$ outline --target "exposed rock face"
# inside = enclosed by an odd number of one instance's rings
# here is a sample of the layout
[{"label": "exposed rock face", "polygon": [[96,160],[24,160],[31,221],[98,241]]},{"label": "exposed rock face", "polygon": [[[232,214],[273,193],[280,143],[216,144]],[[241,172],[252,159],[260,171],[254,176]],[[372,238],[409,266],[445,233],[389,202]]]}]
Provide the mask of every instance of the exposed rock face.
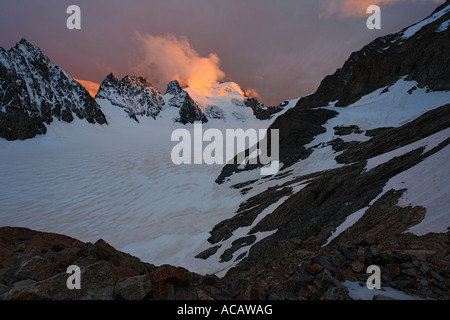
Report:
[{"label": "exposed rock face", "polygon": [[163,100],[158,90],[152,86],[148,80],[141,77],[135,77],[127,76],[119,81],[113,74],[109,74],[105,80],[102,83],[96,97],[109,100],[114,105],[123,108],[128,113],[130,117],[139,122],[137,116],[144,116],[151,117],[155,119],[162,109],[163,104]]},{"label": "exposed rock face", "polygon": [[[326,131],[323,125],[330,119],[337,115],[335,111],[320,109],[302,109],[294,113],[290,113],[290,117],[286,119],[284,115],[274,121],[273,125],[268,130],[266,139],[271,142],[271,129],[279,130],[280,136],[280,144],[279,157],[283,164],[283,168],[287,168],[297,161],[307,158],[311,152],[304,146],[312,141],[315,136]],[[233,161],[232,164],[225,165],[216,182],[220,184],[224,182],[226,178],[237,172],[251,170],[261,165],[247,165],[241,170],[237,161]],[[268,143],[268,148],[270,153],[270,143]],[[285,119],[284,121],[279,121],[280,118]],[[288,144],[286,140],[293,143]],[[290,133],[289,137],[286,133]],[[249,156],[247,151],[246,156]]]},{"label": "exposed rock face", "polygon": [[[175,120],[182,124],[194,123],[195,121],[207,122],[206,116],[187,92],[182,89],[177,81],[170,82],[165,95],[162,94],[155,88],[151,84],[146,78],[126,76],[120,82],[112,73],[102,83],[95,99],[104,99],[108,100],[114,105],[121,108],[133,119],[139,123],[139,117],[151,117],[155,120],[163,108],[170,107],[179,109],[179,117]],[[165,100],[169,101],[167,106]]]},{"label": "exposed rock face", "polygon": [[[310,137],[308,127],[303,120],[309,123],[313,114],[315,123],[320,126],[330,119],[331,115],[317,117],[319,110],[313,112],[308,110],[329,105],[332,102],[337,101],[336,106],[345,107],[357,101],[363,96],[376,90],[393,84],[403,76],[407,76],[406,80],[416,80],[421,87],[426,87],[435,91],[443,91],[450,90],[450,42],[445,40],[450,36],[450,28],[440,32],[436,32],[443,22],[449,19],[450,13],[449,11],[440,18],[424,27],[411,37],[405,40],[403,31],[395,34],[380,37],[359,51],[352,54],[345,64],[332,75],[325,77],[321,84],[315,93],[299,100],[296,106],[277,119],[269,129],[280,129],[280,160],[286,167],[298,160],[302,159],[305,138]],[[434,11],[437,12],[448,6],[450,2],[445,3]]]},{"label": "exposed rock face", "polygon": [[[273,298],[342,299],[349,298],[345,289],[338,284],[345,280],[366,281],[365,269],[372,264],[381,265],[384,283],[394,288],[426,297],[445,299],[449,298],[448,264],[439,261],[448,261],[448,234],[429,234],[421,238],[405,232],[420,223],[428,213],[425,207],[411,205],[403,207],[397,204],[407,190],[383,190],[390,180],[449,147],[450,139],[445,137],[433,147],[417,147],[401,153],[366,171],[367,160],[407,146],[450,128],[450,106],[444,102],[394,127],[374,127],[366,131],[348,122],[336,125],[339,108],[344,108],[379,89],[383,95],[401,78],[417,81],[418,85],[401,93],[406,96],[421,87],[427,87],[427,92],[450,91],[450,85],[448,69],[450,58],[449,42],[445,40],[449,35],[449,30],[441,27],[450,17],[450,0],[434,11],[443,15],[413,34],[407,28],[396,34],[380,38],[352,55],[342,68],[324,80],[316,93],[300,99],[295,107],[276,119],[270,129],[280,129],[280,158],[284,172],[266,181],[283,180],[278,184],[272,183],[268,189],[247,199],[236,212],[235,216],[219,223],[210,231],[210,248],[199,254],[202,259],[212,258],[221,249],[222,261],[234,261],[238,266],[230,270],[225,278],[231,281],[237,277],[252,279],[278,279],[262,290]],[[302,161],[307,159],[316,151],[331,147],[333,151],[329,159],[343,165],[337,168],[301,175]],[[254,165],[226,165],[215,182],[224,183],[227,179],[243,181],[231,175],[259,167]],[[358,221],[326,245],[334,231],[352,214],[364,210]],[[231,186],[246,194],[255,186],[264,184],[263,178]],[[233,241],[228,249],[222,241],[231,237],[237,229],[252,226],[248,233]],[[413,263],[412,259],[397,253],[413,250],[431,254]],[[260,219],[260,212],[279,201],[281,195],[288,198],[280,206]],[[259,242],[249,243],[249,237],[264,232],[273,233]],[[232,254],[243,245],[247,246],[248,255],[244,258]],[[310,143],[321,133],[327,133],[326,138],[314,146]],[[292,188],[301,184],[308,184],[295,194]],[[305,262],[300,272],[296,267],[301,261]],[[332,132],[326,124],[329,120],[333,125]],[[330,105],[337,107],[332,110],[322,108]]]},{"label": "exposed rock face", "polygon": [[450,104],[448,104],[436,109],[429,111],[420,117],[409,123],[397,128],[393,128],[383,129],[380,133],[373,136],[369,141],[352,145],[347,145],[344,152],[336,157],[336,161],[340,163],[352,163],[371,158],[417,141],[450,127]]},{"label": "exposed rock face", "polygon": [[176,80],[169,83],[167,88],[166,95],[170,95],[169,105],[180,109],[179,114],[179,118],[177,121],[183,124],[192,123],[199,121],[203,123],[208,122],[207,118],[195,101],[193,100],[187,92],[182,89],[178,82]]},{"label": "exposed rock face", "polygon": [[253,112],[257,119],[262,120],[267,120],[271,118],[276,114],[282,111],[283,109],[287,104],[288,103],[284,102],[279,105],[275,107],[266,107],[262,104],[255,98],[247,98],[244,102],[245,106],[252,108]]},{"label": "exposed rock face", "polygon": [[90,123],[107,124],[106,119],[99,106],[82,85],[75,81],[66,73],[55,65],[36,47],[23,39],[8,51],[0,47],[0,137],[10,140],[23,140],[47,133],[46,124],[50,124],[55,118],[61,121],[72,122],[76,116],[80,119],[85,119]]},{"label": "exposed rock face", "polygon": [[[368,171],[365,168],[367,159],[403,146],[450,127],[449,117],[444,115],[450,112],[449,106],[446,105],[426,113],[417,119],[398,128],[386,129],[369,141],[344,144],[341,154],[336,157],[337,161],[349,163],[344,167],[309,175],[296,177],[289,181],[271,188],[252,197],[241,205],[235,216],[216,225],[210,232],[211,236],[208,240],[214,246],[227,239],[239,228],[253,225],[259,214],[266,208],[284,196],[289,198],[258,222],[243,239],[256,233],[277,230],[274,234],[257,243],[252,246],[246,259],[242,263],[257,263],[263,253],[280,241],[295,239],[302,242],[303,247],[310,249],[325,243],[335,229],[351,214],[368,206],[382,191],[387,182],[396,175],[412,167],[448,146],[450,139],[445,140],[427,152],[422,147],[394,158]],[[391,190],[384,195],[367,210],[362,219],[337,240],[350,244],[356,241],[380,241],[387,235],[401,234],[424,219],[425,209],[420,207],[401,208],[396,205],[405,190]],[[297,193],[292,193],[292,186],[302,181],[309,184]],[[245,184],[237,186],[237,188],[252,188]]]},{"label": "exposed rock face", "polygon": [[[0,231],[0,297],[4,299],[21,300],[103,300],[182,299],[199,299],[200,288],[196,286],[200,276],[191,273],[183,269],[170,266],[155,267],[125,253],[118,251],[102,240],[95,243],[85,243],[66,236],[34,231],[27,229],[3,227]],[[65,272],[70,265],[75,265],[81,268],[81,290],[69,290],[66,283],[70,275]]]},{"label": "exposed rock face", "polygon": [[318,247],[309,249],[303,248],[303,243],[297,240],[279,241],[262,252],[260,258],[257,263],[245,264],[229,271],[222,281],[228,286],[240,279],[238,292],[248,292],[249,287],[258,288],[257,293],[266,299],[289,300],[350,300],[348,289],[343,285],[343,281],[361,282],[361,286],[365,286],[368,279],[367,266],[376,265],[381,268],[382,281],[382,288],[390,287],[418,297],[446,300],[450,298],[450,274],[448,250],[450,233],[445,234],[430,234],[420,237],[409,234],[401,234],[384,237],[381,241],[371,242],[364,241],[358,242],[352,241],[350,246],[345,246],[338,244],[332,244],[325,248]]},{"label": "exposed rock face", "polygon": [[[430,234],[421,238],[410,234],[394,235],[375,242],[363,240],[348,246],[333,244],[325,248],[304,249],[299,241],[280,241],[269,250],[263,251],[257,264],[247,264],[231,270],[223,279],[208,275],[201,276],[181,268],[166,266],[156,267],[115,249],[100,239],[96,244],[86,243],[61,235],[33,231],[28,229],[0,227],[0,298],[10,300],[144,300],[148,299],[191,300],[234,299],[275,300],[350,300],[348,289],[341,283],[346,280],[366,282],[368,277],[366,270],[369,265],[375,264],[381,267],[383,287],[388,286],[425,298],[449,299],[450,259],[448,255],[449,234]],[[67,266],[76,265],[81,268],[81,290],[69,290],[66,283],[71,274],[66,274]]]}]

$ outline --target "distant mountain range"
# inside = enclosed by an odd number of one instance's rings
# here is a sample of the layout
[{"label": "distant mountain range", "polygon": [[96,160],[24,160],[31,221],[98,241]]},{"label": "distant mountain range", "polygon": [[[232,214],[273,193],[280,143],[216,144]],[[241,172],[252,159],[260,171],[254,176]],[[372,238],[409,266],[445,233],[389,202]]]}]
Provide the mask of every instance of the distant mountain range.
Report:
[{"label": "distant mountain range", "polygon": [[[0,47],[0,137],[9,140],[24,140],[46,133],[47,127],[55,120],[71,123],[75,117],[82,119],[94,124],[107,125],[105,116],[95,99],[106,99],[116,106],[123,109],[131,118],[138,122],[140,116],[151,117],[155,119],[164,108],[170,107],[179,109],[179,116],[175,121],[183,124],[192,123],[196,121],[207,122],[208,116],[215,120],[223,114],[219,106],[213,105],[204,106],[206,110],[202,110],[186,91],[182,89],[176,80],[169,83],[165,95],[154,88],[148,80],[141,77],[127,76],[120,81],[112,74],[108,75],[99,88],[94,98],[81,83],[88,84],[93,91],[91,84],[73,78],[53,63],[43,54],[39,48],[23,39],[8,51]],[[275,108],[267,108],[254,99],[246,97],[245,91],[235,84],[230,83],[230,92],[238,92],[239,100],[243,100],[243,105],[251,108],[257,118],[263,120],[282,110],[282,105]],[[222,100],[232,100],[225,95]]]},{"label": "distant mountain range", "polygon": [[[185,184],[171,188],[180,176],[173,178],[171,168],[154,166],[148,175],[159,183],[157,193],[143,182],[153,193],[147,207],[155,206],[156,198],[173,191],[170,201],[183,206],[166,226],[188,225],[193,231],[199,227],[191,222],[199,211],[202,220],[212,224],[206,241],[190,236],[188,245],[181,240],[174,246],[168,246],[177,253],[196,247],[194,266],[205,266],[214,276],[202,276],[172,267],[145,266],[101,241],[93,245],[70,240],[59,250],[53,243],[55,237],[20,229],[1,229],[8,263],[0,267],[0,286],[5,298],[18,297],[54,298],[49,287],[65,265],[77,261],[88,270],[102,268],[108,277],[107,299],[138,298],[224,299],[337,300],[359,299],[367,277],[367,268],[373,264],[380,268],[383,288],[378,299],[393,289],[414,298],[450,300],[450,215],[449,211],[450,179],[450,0],[448,0],[424,20],[397,33],[378,38],[351,56],[335,73],[324,78],[316,92],[308,96],[270,108],[246,96],[244,91],[234,82],[212,84],[204,96],[191,88],[181,88],[177,81],[170,82],[165,93],[161,93],[144,78],[127,76],[120,80],[110,73],[102,83],[94,99],[79,83],[49,61],[38,48],[23,40],[8,51],[0,49],[0,137],[9,140],[25,140],[44,133],[54,120],[71,122],[78,118],[95,126],[107,126],[110,105],[134,125],[149,120],[156,122],[166,119],[174,128],[198,121],[213,126],[220,123],[221,127],[251,125],[270,119],[269,129],[279,129],[281,170],[275,176],[261,177],[258,165],[236,162],[226,165],[217,174],[212,199],[202,196],[193,200],[182,198],[179,190],[191,190],[192,180],[204,178],[193,174]],[[207,202],[223,196],[226,202],[235,201],[228,194],[238,195],[236,208],[226,219],[209,208]],[[53,271],[44,277],[38,268],[25,269],[33,257],[26,252],[45,249],[50,255],[41,254],[39,258],[51,265]],[[32,279],[28,285],[15,290],[15,283]],[[157,244],[163,245],[176,234],[169,234]],[[130,287],[124,289],[119,284],[126,280]],[[145,288],[143,295],[129,294]],[[143,198],[136,196],[128,204]],[[192,213],[185,219],[184,211]],[[207,206],[206,213],[198,208]],[[132,280],[138,273],[142,278]]]}]

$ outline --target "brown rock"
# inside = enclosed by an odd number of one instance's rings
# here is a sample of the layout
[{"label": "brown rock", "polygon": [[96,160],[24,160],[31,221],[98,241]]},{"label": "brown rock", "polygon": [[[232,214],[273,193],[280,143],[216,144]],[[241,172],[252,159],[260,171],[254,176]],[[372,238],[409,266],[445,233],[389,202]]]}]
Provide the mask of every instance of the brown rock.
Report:
[{"label": "brown rock", "polygon": [[0,267],[1,265],[3,260],[11,256],[12,252],[5,246],[1,243],[0,244]]},{"label": "brown rock", "polygon": [[326,287],[326,285],[317,279],[316,280],[315,278],[314,283],[317,287],[321,289],[325,289]]},{"label": "brown rock", "polygon": [[311,294],[316,295],[318,294],[318,288],[314,285],[310,284],[312,285],[308,285],[307,287]]},{"label": "brown rock", "polygon": [[89,254],[97,259],[109,262],[114,265],[119,265],[120,263],[117,251],[111,246],[103,240],[99,239],[93,246],[89,248],[88,252]]},{"label": "brown rock", "polygon": [[51,249],[52,249],[52,244],[39,237],[34,237],[36,238],[33,238],[29,241],[27,246],[25,250],[25,252],[36,251],[46,252]]},{"label": "brown rock", "polygon": [[0,298],[1,300],[1,295],[2,295],[10,290],[10,288],[4,284],[0,282]]},{"label": "brown rock", "polygon": [[435,252],[437,251],[427,250],[405,250],[400,252],[414,256],[415,258],[419,260],[426,261],[427,259],[437,253]]},{"label": "brown rock", "polygon": [[198,294],[198,298],[201,300],[202,300],[210,301],[215,300],[203,291],[204,290],[199,290]]},{"label": "brown rock", "polygon": [[348,269],[344,269],[342,272],[343,281],[349,280],[348,281],[356,282],[357,280],[356,276],[355,275],[352,271],[353,270]]},{"label": "brown rock", "polygon": [[84,254],[85,250],[81,248],[77,247],[71,247],[63,250],[58,253],[58,257],[55,263],[56,265],[62,269],[66,269],[71,265],[73,265],[76,260]]},{"label": "brown rock", "polygon": [[4,295],[2,298],[14,300],[113,300],[113,282],[109,264],[105,261],[101,261],[81,270],[81,290],[69,290],[67,287],[67,280],[70,275],[65,273],[61,273],[49,279],[37,283],[29,287],[14,289]]},{"label": "brown rock", "polygon": [[300,295],[303,297],[308,298],[310,296],[311,292],[309,288],[307,287],[302,287],[300,290]]},{"label": "brown rock", "polygon": [[415,269],[413,268],[406,268],[408,269],[403,269],[402,268],[401,273],[415,277],[417,276],[417,273]]},{"label": "brown rock", "polygon": [[114,291],[115,295],[120,299],[125,300],[143,300],[152,290],[152,286],[149,275],[145,275],[143,276],[138,276],[134,277],[124,278],[117,282],[115,286]]},{"label": "brown rock", "polygon": [[313,275],[316,275],[320,273],[324,270],[324,269],[325,268],[318,264],[313,264],[315,265],[311,265],[306,268],[305,267],[305,271]]},{"label": "brown rock", "polygon": [[436,259],[433,261],[439,268],[443,269],[447,268],[448,264],[448,262],[440,259]]},{"label": "brown rock", "polygon": [[121,266],[112,266],[111,268],[111,272],[113,276],[114,283],[124,278],[136,277],[138,274],[137,272],[129,268]]},{"label": "brown rock", "polygon": [[242,301],[246,298],[245,297],[244,293],[241,292],[236,295],[235,296],[233,299],[240,301]]},{"label": "brown rock", "polygon": [[58,268],[53,264],[49,262],[41,257],[35,257],[30,260],[24,263],[20,269],[16,274],[16,278],[22,280],[29,279],[33,279],[37,281],[41,281],[49,278],[56,275],[58,272]]},{"label": "brown rock", "polygon": [[357,251],[357,255],[359,260],[364,263],[365,261],[365,249],[361,247],[359,247]]},{"label": "brown rock", "polygon": [[387,267],[391,274],[395,276],[398,276],[400,273],[400,268],[398,264],[394,263],[389,263],[391,264],[387,264]]},{"label": "brown rock", "polygon": [[73,238],[62,235],[51,233],[44,233],[43,235],[44,239],[52,244],[52,250],[56,252],[62,251],[64,248],[77,247],[81,248],[85,248],[85,244],[82,242]]},{"label": "brown rock", "polygon": [[153,266],[147,265],[146,265],[137,258],[125,253],[119,251],[117,254],[119,258],[120,262],[120,265],[128,268],[134,270],[137,274],[142,275],[146,274],[150,271],[154,271]]},{"label": "brown rock", "polygon": [[172,300],[194,300],[198,297],[191,285],[191,277],[186,269],[165,265],[150,273],[150,279],[152,283],[153,291],[153,296],[155,299]]},{"label": "brown rock", "polygon": [[356,273],[360,273],[364,268],[365,267],[363,263],[362,262],[358,260],[353,260],[355,261],[352,261],[351,265],[351,269]]}]

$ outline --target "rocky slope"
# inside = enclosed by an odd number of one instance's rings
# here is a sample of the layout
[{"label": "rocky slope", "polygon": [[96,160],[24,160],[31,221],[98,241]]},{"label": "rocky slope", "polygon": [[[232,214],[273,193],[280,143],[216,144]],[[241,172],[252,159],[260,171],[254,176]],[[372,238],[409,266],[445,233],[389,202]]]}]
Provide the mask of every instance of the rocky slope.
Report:
[{"label": "rocky slope", "polygon": [[[276,176],[262,178],[254,166],[226,166],[217,180],[221,187],[239,190],[243,198],[234,216],[213,226],[204,249],[195,257],[204,264],[221,263],[225,272],[222,277],[195,274],[183,269],[169,266],[156,267],[115,249],[101,240],[95,243],[85,243],[63,236],[16,228],[0,228],[0,292],[4,299],[262,299],[302,300],[307,299],[346,300],[356,298],[349,288],[354,284],[363,286],[368,277],[367,267],[374,264],[380,267],[383,288],[390,287],[421,298],[450,300],[450,278],[448,193],[448,158],[450,154],[450,120],[448,24],[450,17],[450,1],[446,1],[427,19],[396,34],[380,38],[352,55],[342,68],[324,80],[316,93],[299,100],[296,106],[275,120],[271,128],[280,130],[280,157],[283,167]],[[166,107],[180,108],[180,118],[189,122],[198,116],[183,89],[173,81],[163,98]],[[69,292],[65,289],[66,267],[72,264],[81,266],[85,285],[81,291]],[[233,104],[246,105],[263,117],[270,117],[256,101],[235,100]],[[212,105],[204,113],[212,119],[222,119],[221,109]]]},{"label": "rocky slope", "polygon": [[109,74],[102,83],[96,96],[96,99],[107,99],[115,106],[122,108],[128,113],[130,117],[139,122],[137,116],[145,116],[155,118],[161,112],[163,101],[161,95],[156,88],[153,87],[148,80],[141,77],[133,77],[127,76],[119,81],[113,74]]},{"label": "rocky slope", "polygon": [[168,101],[168,105],[172,107],[179,108],[179,117],[177,121],[183,124],[192,123],[199,121],[203,123],[208,121],[205,115],[197,104],[190,96],[186,91],[182,89],[178,82],[179,81],[174,80],[168,84],[166,94],[166,98]]},{"label": "rocky slope", "polygon": [[[223,264],[233,261],[238,265],[226,275],[246,275],[250,278],[275,279],[282,275],[291,282],[281,281],[283,287],[294,289],[293,297],[330,298],[323,281],[307,277],[310,282],[293,285],[308,273],[297,270],[298,263],[321,252],[333,256],[341,246],[352,248],[353,252],[369,250],[375,245],[388,254],[382,259],[377,259],[390,286],[425,296],[448,299],[449,280],[445,263],[442,270],[436,265],[434,280],[421,278],[426,275],[414,269],[422,262],[402,261],[392,256],[392,250],[424,250],[439,251],[444,260],[448,258],[448,232],[449,223],[446,181],[448,177],[448,165],[445,160],[449,153],[450,88],[449,67],[450,56],[448,23],[450,19],[450,1],[446,1],[425,20],[398,33],[380,38],[350,56],[347,62],[334,74],[325,78],[315,93],[299,100],[296,106],[277,118],[270,129],[280,129],[280,157],[283,167],[278,176],[262,179],[254,172],[255,166],[226,165],[216,182],[240,190],[245,198],[235,216],[219,223],[210,231],[209,248],[197,255],[198,259],[219,259]],[[347,260],[343,265],[337,262],[326,269],[339,281],[361,279],[361,271],[368,267],[367,261],[359,259],[356,278],[346,270],[342,276],[342,271],[353,264]],[[420,194],[429,194],[430,189],[434,190],[425,205],[413,205]],[[327,262],[322,261],[317,267],[321,275]],[[428,241],[429,237],[440,240],[435,247]],[[432,184],[427,183],[430,174],[434,179]],[[403,281],[408,271],[412,278]],[[404,266],[415,270],[400,271]],[[268,272],[271,267],[282,271]],[[442,234],[431,232],[438,228]],[[406,247],[404,241],[411,241]]]},{"label": "rocky slope", "polygon": [[[430,234],[424,237],[415,237],[410,235],[392,236],[379,243],[362,241],[357,244],[346,247],[338,244],[322,249],[304,249],[301,242],[287,241],[281,242],[263,254],[265,263],[234,269],[223,278],[209,275],[202,276],[183,269],[166,265],[158,267],[141,261],[131,255],[118,251],[102,240],[92,243],[85,243],[63,235],[39,232],[21,228],[0,228],[0,299],[12,300],[142,300],[153,299],[184,300],[240,299],[263,300],[302,300],[307,299],[350,300],[349,292],[344,281],[359,281],[363,283],[367,280],[366,267],[372,264],[378,264],[383,270],[383,283],[415,295],[440,299],[450,299],[449,285],[450,261],[448,254],[449,235]],[[81,290],[68,290],[66,283],[68,278],[67,269],[71,264],[81,268]],[[383,298],[381,290],[377,298]]]},{"label": "rocky slope", "polygon": [[[110,300],[115,299],[124,300],[158,299],[198,299],[201,290],[192,285],[199,281],[199,277],[183,269],[167,266],[157,267],[142,262],[136,258],[116,250],[102,240],[95,243],[85,243],[66,236],[33,231],[28,229],[12,228],[0,228],[0,255],[1,259],[0,274],[0,293],[3,299],[22,300],[50,299],[59,300]],[[72,291],[67,289],[66,281],[68,277],[67,268],[72,265],[76,265],[81,268],[81,289]]]},{"label": "rocky slope", "polygon": [[151,84],[146,78],[127,76],[120,81],[111,73],[102,83],[95,99],[106,99],[113,105],[123,109],[131,118],[138,122],[140,117],[150,117],[156,120],[157,117],[164,108],[170,107],[179,109],[179,116],[176,121],[183,124],[192,123],[198,121],[207,122],[207,119],[199,107],[186,91],[182,89],[177,81],[173,81],[169,83],[166,93],[164,95],[151,85]]},{"label": "rocky slope", "polygon": [[72,122],[74,118],[85,119],[91,123],[106,124],[106,119],[101,109],[85,88],[62,70],[56,66],[36,47],[23,39],[8,51],[0,47],[0,137],[9,140],[25,140],[47,132],[46,124],[52,123],[54,119],[66,122]]},{"label": "rocky slope", "polygon": [[[387,88],[403,77],[409,81],[416,81],[418,88],[426,88],[433,91],[448,91],[450,87],[450,44],[448,40],[450,28],[440,28],[449,20],[450,12],[448,7],[450,3],[447,1],[434,11],[419,30],[414,25],[399,32],[378,38],[360,50],[352,54],[342,67],[338,69],[335,73],[324,78],[316,92],[300,99],[295,108],[290,109],[285,115],[276,119],[270,129],[280,129],[280,160],[286,168],[298,161],[306,158],[310,152],[304,146],[311,142],[313,138],[324,131],[323,125],[330,119],[336,116],[335,112],[319,108],[333,103],[338,107],[346,107],[356,102],[362,97],[381,88]],[[217,181],[221,184],[227,176],[240,170],[235,166],[226,166]],[[416,25],[421,26],[421,22]]]}]

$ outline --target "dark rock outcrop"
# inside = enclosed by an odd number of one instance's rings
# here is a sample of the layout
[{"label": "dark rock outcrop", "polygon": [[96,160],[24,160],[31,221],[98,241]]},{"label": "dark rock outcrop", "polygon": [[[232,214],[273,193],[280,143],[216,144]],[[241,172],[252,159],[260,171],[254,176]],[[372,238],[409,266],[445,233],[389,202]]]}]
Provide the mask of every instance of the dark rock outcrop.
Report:
[{"label": "dark rock outcrop", "polygon": [[[225,249],[228,261],[239,260],[236,268],[231,269],[225,278],[233,279],[238,276],[248,279],[272,279],[273,283],[262,290],[272,298],[282,299],[294,296],[310,299],[346,299],[346,290],[337,283],[345,280],[366,281],[365,269],[372,263],[382,266],[383,280],[394,288],[426,297],[449,299],[449,281],[445,276],[448,264],[437,262],[448,259],[448,234],[429,234],[421,238],[405,232],[411,227],[420,223],[427,213],[425,207],[401,207],[396,204],[406,190],[383,190],[389,180],[448,147],[450,139],[444,139],[433,148],[420,147],[398,155],[369,170],[365,169],[369,159],[411,144],[449,128],[450,110],[448,104],[431,110],[406,123],[394,128],[382,127],[365,132],[367,142],[344,140],[347,134],[363,135],[364,131],[356,125],[336,125],[330,135],[340,136],[322,145],[306,147],[319,134],[325,132],[324,124],[338,114],[333,111],[322,108],[330,105],[345,108],[367,94],[383,88],[382,95],[401,78],[417,81],[419,87],[427,87],[429,91],[449,91],[450,87],[448,68],[450,59],[448,29],[437,31],[442,24],[450,19],[449,9],[439,19],[426,25],[409,38],[405,37],[406,29],[399,33],[380,38],[352,55],[342,68],[332,75],[325,78],[315,93],[299,100],[295,107],[276,119],[269,129],[280,129],[280,159],[285,169],[309,157],[315,149],[331,146],[336,153],[335,160],[344,165],[339,168],[301,177],[299,173],[292,173],[302,165],[267,180],[283,179],[283,183],[274,186],[242,203],[256,201],[253,209],[247,211],[239,209],[234,217],[218,224],[211,231],[210,244],[222,245],[221,241],[230,237],[235,230],[252,225],[252,229],[240,239],[245,244],[246,237],[262,232],[274,232],[269,237],[248,246],[248,255],[240,261],[237,256],[228,257],[241,241]],[[325,247],[327,240],[349,215],[365,208],[362,218]],[[430,261],[424,258],[414,264],[396,251],[418,250],[439,252],[430,268]],[[287,199],[273,211],[253,225],[258,215],[259,203],[267,207],[280,199],[273,190],[286,192]],[[244,168],[226,164],[216,182],[222,183],[233,174],[259,167],[248,165]],[[236,184],[231,187],[247,192],[252,189],[252,184],[264,184],[264,178],[247,183]],[[300,183],[308,183],[300,192],[290,194],[289,190]],[[294,267],[304,260],[309,261],[300,272]],[[447,0],[434,14],[450,5]],[[382,260],[379,256],[378,246],[384,251]],[[403,94],[413,93],[413,88]],[[433,274],[427,272],[435,267]]]},{"label": "dark rock outcrop", "polygon": [[282,111],[285,106],[288,105],[286,101],[275,107],[266,107],[255,98],[247,98],[244,102],[245,106],[250,107],[253,111],[253,113],[257,119],[262,120],[267,120],[271,118],[278,113]]},{"label": "dark rock outcrop", "polygon": [[[93,243],[85,243],[63,235],[39,232],[22,228],[2,227],[0,231],[0,297],[4,299],[19,300],[140,300],[147,299],[192,300],[201,299],[201,288],[197,285],[201,276],[191,273],[184,269],[170,266],[163,266],[159,267],[143,262],[128,254],[118,251],[102,240]],[[69,290],[66,283],[70,275],[66,273],[68,266],[77,265],[81,270],[81,290]]]},{"label": "dark rock outcrop", "polygon": [[[230,270],[224,278],[208,275],[202,276],[181,268],[166,265],[159,267],[143,262],[128,254],[118,251],[102,240],[95,243],[85,243],[63,235],[39,232],[27,229],[3,227],[0,231],[0,298],[8,300],[145,300],[149,299],[184,300],[245,299],[258,300],[350,300],[349,292],[342,282],[347,280],[365,282],[368,277],[366,269],[369,265],[376,264],[382,269],[382,284],[424,298],[449,299],[450,259],[448,254],[449,234],[430,234],[420,237],[409,234],[392,235],[372,242],[362,239],[349,245],[344,241],[321,248],[304,249],[299,239],[281,240],[269,250],[263,251],[257,263],[247,264]],[[78,265],[81,270],[81,289],[69,290],[66,283],[71,274],[66,274],[67,266]]]},{"label": "dark rock outcrop", "polygon": [[187,92],[182,89],[178,82],[179,81],[174,80],[168,84],[166,95],[170,95],[172,96],[169,101],[169,105],[180,109],[179,113],[179,117],[177,121],[183,124],[198,122],[204,123],[208,122],[206,115],[202,112],[200,108],[194,100],[190,96]]},{"label": "dark rock outcrop", "polygon": [[114,105],[124,109],[128,114],[132,118],[138,122],[138,116],[144,116],[151,117],[155,119],[162,109],[163,104],[163,100],[158,90],[146,79],[141,77],[127,76],[119,81],[113,74],[109,74],[105,80],[103,81],[97,94],[95,99],[107,99]]},{"label": "dark rock outcrop", "polygon": [[[359,51],[352,53],[344,65],[333,74],[324,78],[316,92],[299,100],[296,106],[277,118],[269,129],[280,129],[280,160],[286,168],[307,156],[304,146],[323,130],[322,125],[337,114],[330,111],[316,108],[327,106],[333,101],[337,107],[345,107],[357,101],[363,96],[381,88],[388,87],[403,77],[407,80],[416,80],[420,87],[427,87],[431,90],[438,91],[450,91],[450,44],[449,39],[450,27],[440,32],[436,32],[443,22],[450,18],[450,10],[437,20],[426,25],[415,34],[407,39],[403,39],[405,29],[397,33],[378,38]],[[223,183],[227,177],[234,173],[239,172],[238,165],[226,165],[216,182]],[[446,1],[433,12],[433,14],[450,5],[450,1]],[[245,170],[252,170],[256,166],[248,166]]]},{"label": "dark rock outcrop", "polygon": [[46,125],[51,124],[54,119],[66,122],[72,122],[75,118],[84,119],[90,123],[107,124],[106,118],[99,106],[82,85],[77,82],[66,73],[54,64],[36,47],[23,39],[8,51],[0,47],[0,137],[9,140],[23,140],[32,138],[38,135],[45,134],[47,130]]}]

